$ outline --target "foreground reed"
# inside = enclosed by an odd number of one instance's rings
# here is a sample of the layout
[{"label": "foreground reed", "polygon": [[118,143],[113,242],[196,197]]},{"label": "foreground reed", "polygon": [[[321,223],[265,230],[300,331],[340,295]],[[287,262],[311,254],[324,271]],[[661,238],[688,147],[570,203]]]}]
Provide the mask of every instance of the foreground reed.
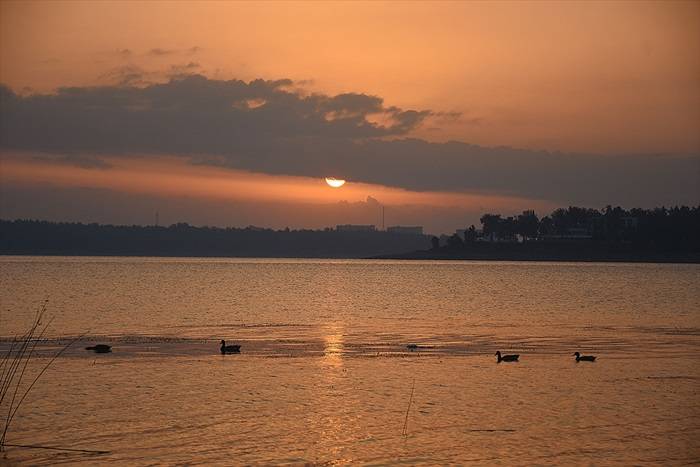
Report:
[{"label": "foreground reed", "polygon": [[42,339],[53,319],[51,319],[44,323],[48,299],[40,307],[36,314],[33,322],[27,332],[20,336],[16,336],[10,343],[9,348],[0,359],[0,418],[0,427],[2,431],[0,438],[0,452],[5,450],[7,433],[13,421],[24,401],[41,377],[57,358],[73,344],[79,337],[61,347],[33,377],[29,375],[28,367],[32,358],[36,357],[35,352],[37,345]]},{"label": "foreground reed", "polygon": [[409,414],[412,402],[415,386],[415,377],[413,380],[411,392],[409,401],[405,417],[402,433],[403,436],[407,436],[407,426]]}]

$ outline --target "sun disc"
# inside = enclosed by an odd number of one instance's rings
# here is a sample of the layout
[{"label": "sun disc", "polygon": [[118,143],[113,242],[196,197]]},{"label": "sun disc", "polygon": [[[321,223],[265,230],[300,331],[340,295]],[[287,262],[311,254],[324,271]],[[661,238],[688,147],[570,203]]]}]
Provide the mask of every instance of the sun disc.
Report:
[{"label": "sun disc", "polygon": [[341,179],[337,179],[333,177],[326,177],[325,180],[327,184],[331,187],[336,188],[338,188],[342,186],[346,183],[346,181]]}]

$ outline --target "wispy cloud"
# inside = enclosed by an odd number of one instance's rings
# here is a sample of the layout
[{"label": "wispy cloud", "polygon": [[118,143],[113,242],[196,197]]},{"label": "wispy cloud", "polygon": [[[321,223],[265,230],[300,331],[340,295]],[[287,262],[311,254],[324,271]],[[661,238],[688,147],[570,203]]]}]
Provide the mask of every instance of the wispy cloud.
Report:
[{"label": "wispy cloud", "polygon": [[171,65],[168,71],[168,76],[179,77],[183,77],[186,75],[194,74],[197,70],[201,69],[201,65],[196,62],[190,62],[185,64],[175,64]]},{"label": "wispy cloud", "polygon": [[147,71],[138,65],[132,64],[128,64],[126,65],[121,65],[113,68],[100,76],[99,79],[115,84],[118,86],[142,86],[150,84],[153,82],[148,76],[153,76],[153,73]]},{"label": "wispy cloud", "polygon": [[160,48],[154,48],[150,50],[149,50],[148,54],[154,56],[161,56],[172,55],[176,53],[176,51],[175,50]]}]

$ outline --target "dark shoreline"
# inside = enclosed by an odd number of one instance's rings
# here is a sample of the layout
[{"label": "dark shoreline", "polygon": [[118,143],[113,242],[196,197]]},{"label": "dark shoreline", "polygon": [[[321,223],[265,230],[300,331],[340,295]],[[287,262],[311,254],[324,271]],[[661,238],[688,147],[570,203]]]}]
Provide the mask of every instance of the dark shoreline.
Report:
[{"label": "dark shoreline", "polygon": [[700,264],[700,257],[696,255],[691,257],[652,255],[605,257],[576,257],[561,255],[543,255],[539,256],[511,255],[506,254],[489,256],[472,254],[453,255],[426,250],[399,254],[380,255],[367,257],[347,256],[311,256],[289,255],[214,255],[162,254],[124,253],[110,253],[88,252],[83,253],[67,252],[0,252],[0,256],[9,257],[66,257],[145,258],[212,259],[216,258],[227,259],[308,259],[355,260],[359,259],[368,260],[428,261],[490,261],[497,262],[501,261],[516,262],[557,262],[580,263],[639,263],[662,264]]},{"label": "dark shoreline", "polygon": [[[178,224],[167,227],[149,226],[123,226],[35,221],[0,221],[0,255],[53,256],[102,256],[198,258],[295,258],[427,260],[521,261],[685,263],[700,264],[700,244],[691,236],[692,230],[664,241],[654,238],[646,242],[636,241],[593,239],[559,239],[491,242],[485,241],[464,241],[455,236],[449,238],[446,245],[437,247],[438,238],[425,235],[404,235],[381,231],[339,231],[334,229],[314,230],[277,230],[249,227],[244,229],[199,227]],[[432,242],[434,248],[428,249]]]},{"label": "dark shoreline", "polygon": [[313,230],[277,230],[252,227],[240,228],[197,227],[186,224],[175,224],[168,227],[158,226],[124,226],[20,220],[8,221],[0,220],[0,254],[27,255],[74,255],[205,257],[285,257],[320,258],[361,258],[427,248],[430,244],[430,237],[425,235],[403,235],[377,231],[339,231],[335,229]]}]

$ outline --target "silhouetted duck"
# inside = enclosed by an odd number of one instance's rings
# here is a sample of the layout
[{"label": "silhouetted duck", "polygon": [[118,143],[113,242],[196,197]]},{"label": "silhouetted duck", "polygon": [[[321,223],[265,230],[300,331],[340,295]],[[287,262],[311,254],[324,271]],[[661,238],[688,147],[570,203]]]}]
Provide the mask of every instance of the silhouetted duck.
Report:
[{"label": "silhouetted duck", "polygon": [[519,354],[504,355],[502,356],[500,352],[501,351],[497,351],[495,355],[497,356],[497,363],[504,362],[517,362],[519,358]]},{"label": "silhouetted duck", "polygon": [[111,351],[111,347],[110,345],[102,344],[96,344],[98,345],[85,347],[85,350],[91,350],[95,352],[96,353],[110,353]]},{"label": "silhouetted duck", "polygon": [[418,344],[410,344],[406,345],[406,347],[408,350],[413,351],[417,350],[419,348]]},{"label": "silhouetted duck", "polygon": [[576,362],[582,361],[593,362],[595,361],[596,357],[597,356],[584,355],[580,355],[579,351],[573,354],[576,358]]},{"label": "silhouetted duck", "polygon": [[240,353],[240,345],[226,345],[226,344],[225,340],[221,340],[221,344],[220,348],[221,354],[236,353]]}]

